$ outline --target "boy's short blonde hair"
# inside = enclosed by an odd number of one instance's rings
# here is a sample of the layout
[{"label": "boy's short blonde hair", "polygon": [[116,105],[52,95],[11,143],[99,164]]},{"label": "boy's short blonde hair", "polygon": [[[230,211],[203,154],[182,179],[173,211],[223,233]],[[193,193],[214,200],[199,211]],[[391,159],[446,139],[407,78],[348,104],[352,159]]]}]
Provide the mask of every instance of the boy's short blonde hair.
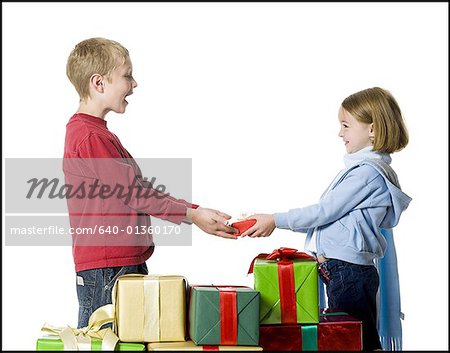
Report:
[{"label": "boy's short blonde hair", "polygon": [[383,153],[391,153],[402,150],[408,144],[409,138],[408,132],[402,116],[401,111],[397,102],[390,92],[379,87],[375,87],[360,91],[349,96],[342,103],[343,108],[360,122],[368,124],[373,123],[374,135],[373,150]]},{"label": "boy's short blonde hair", "polygon": [[128,50],[118,42],[103,38],[90,38],[77,44],[70,54],[66,66],[66,73],[69,79],[74,86],[78,93],[81,101],[86,100],[89,96],[89,82],[92,75],[97,74],[105,76],[109,79],[111,72],[116,68],[124,63],[129,54]]}]

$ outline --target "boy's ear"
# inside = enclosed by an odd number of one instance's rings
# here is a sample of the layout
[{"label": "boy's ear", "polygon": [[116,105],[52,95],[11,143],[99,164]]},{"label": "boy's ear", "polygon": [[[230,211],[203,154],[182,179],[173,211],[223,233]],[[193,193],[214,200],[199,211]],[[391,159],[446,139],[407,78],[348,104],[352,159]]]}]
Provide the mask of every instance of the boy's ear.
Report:
[{"label": "boy's ear", "polygon": [[98,74],[95,74],[91,76],[90,80],[90,84],[94,89],[96,91],[100,93],[103,93],[104,89],[104,78],[103,76]]}]

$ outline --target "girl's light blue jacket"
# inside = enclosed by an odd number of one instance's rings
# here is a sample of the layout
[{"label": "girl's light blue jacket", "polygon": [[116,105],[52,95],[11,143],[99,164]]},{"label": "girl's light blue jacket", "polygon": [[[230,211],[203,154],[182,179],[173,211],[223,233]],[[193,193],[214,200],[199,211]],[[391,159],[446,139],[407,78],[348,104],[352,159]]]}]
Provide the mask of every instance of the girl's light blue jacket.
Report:
[{"label": "girl's light blue jacket", "polygon": [[380,157],[370,151],[367,158],[358,161],[342,171],[322,197],[319,203],[305,207],[291,210],[285,213],[274,213],[275,223],[278,228],[307,233],[306,245],[316,228],[316,247],[318,255],[363,265],[374,265],[373,260],[384,256],[387,244],[386,240],[380,232],[380,228],[392,228],[398,224],[401,215],[412,199],[401,190],[395,173],[389,165],[390,161],[389,155],[385,158],[370,158],[371,154]]}]

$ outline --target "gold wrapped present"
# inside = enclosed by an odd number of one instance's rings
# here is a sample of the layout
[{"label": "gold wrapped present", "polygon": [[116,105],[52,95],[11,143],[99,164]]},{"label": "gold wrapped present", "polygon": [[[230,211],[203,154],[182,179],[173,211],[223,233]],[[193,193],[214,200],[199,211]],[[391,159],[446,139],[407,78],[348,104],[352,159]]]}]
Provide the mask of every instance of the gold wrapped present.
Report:
[{"label": "gold wrapped present", "polygon": [[257,346],[233,346],[229,345],[209,346],[196,345],[193,341],[190,340],[185,342],[175,342],[153,343],[148,343],[147,347],[148,351],[211,351],[262,351],[264,348]]},{"label": "gold wrapped present", "polygon": [[169,276],[147,275],[130,274],[119,277],[114,285],[112,298],[115,309],[115,322],[114,331],[122,342],[159,342],[186,341],[186,279],[181,276]]}]

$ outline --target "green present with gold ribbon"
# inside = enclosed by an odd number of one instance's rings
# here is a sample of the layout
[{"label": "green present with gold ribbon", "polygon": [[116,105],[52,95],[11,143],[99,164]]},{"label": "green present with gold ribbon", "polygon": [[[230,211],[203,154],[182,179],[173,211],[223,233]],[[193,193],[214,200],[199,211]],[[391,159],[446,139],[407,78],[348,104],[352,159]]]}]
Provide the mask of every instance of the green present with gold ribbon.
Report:
[{"label": "green present with gold ribbon", "polygon": [[[60,351],[65,350],[64,344],[62,340],[57,336],[48,336],[37,339],[36,350],[39,351]],[[137,343],[130,343],[118,342],[114,350],[119,351],[145,351],[145,345]],[[84,347],[78,347],[78,350],[102,351],[102,340],[94,338],[92,338],[90,343]]]},{"label": "green present with gold ribbon", "polygon": [[259,254],[252,262],[248,273],[254,273],[254,289],[260,292],[261,296],[260,315],[260,325],[277,324],[317,324],[319,320],[318,279],[318,268],[317,261],[311,256],[305,253],[289,248],[280,248],[275,250],[270,254]]},{"label": "green present with gold ribbon", "polygon": [[119,342],[119,339],[110,328],[102,328],[103,325],[114,322],[114,310],[113,305],[109,304],[99,308],[93,312],[88,321],[88,326],[81,328],[72,328],[68,326],[64,327],[55,327],[45,323],[41,331],[50,335],[37,339],[36,350],[54,351],[65,350],[93,350],[97,351],[112,350],[130,350],[141,351],[145,350],[144,344],[130,343],[125,343]]}]

